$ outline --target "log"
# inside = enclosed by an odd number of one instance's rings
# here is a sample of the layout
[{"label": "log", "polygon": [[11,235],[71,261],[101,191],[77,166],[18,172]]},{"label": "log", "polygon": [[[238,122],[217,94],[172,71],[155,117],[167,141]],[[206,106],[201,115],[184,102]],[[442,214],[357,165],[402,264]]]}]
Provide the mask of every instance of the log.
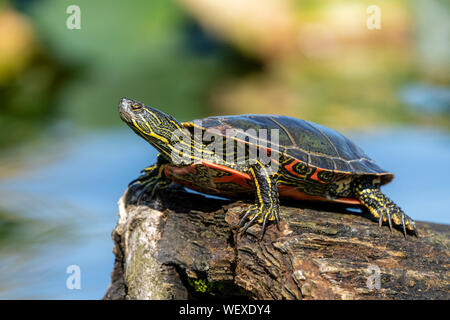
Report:
[{"label": "log", "polygon": [[114,245],[115,262],[112,274],[112,281],[103,299],[206,299],[214,297],[227,298],[234,297],[253,299],[449,299],[449,226],[417,221],[420,237],[409,236],[405,239],[401,231],[395,230],[391,233],[387,226],[378,227],[378,223],[372,221],[368,212],[351,209],[334,204],[302,202],[290,203],[282,201],[280,229],[273,224],[269,225],[263,240],[259,241],[261,225],[254,225],[243,235],[236,226],[251,201],[235,201],[210,198],[175,187],[156,192],[152,201],[144,196],[138,205],[136,191],[132,186],[119,200],[119,220],[112,234]]}]

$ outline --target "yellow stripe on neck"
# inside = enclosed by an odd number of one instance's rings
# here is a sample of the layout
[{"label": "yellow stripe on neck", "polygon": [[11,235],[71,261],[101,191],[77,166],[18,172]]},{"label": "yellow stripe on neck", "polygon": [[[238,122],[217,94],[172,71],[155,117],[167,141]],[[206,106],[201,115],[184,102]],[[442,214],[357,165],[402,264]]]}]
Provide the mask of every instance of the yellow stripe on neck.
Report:
[{"label": "yellow stripe on neck", "polygon": [[[141,128],[133,118],[132,121],[134,125],[141,133],[145,135],[150,136],[159,140],[167,144],[169,144],[169,141],[165,138],[159,135],[158,135],[152,131],[149,132],[151,133],[146,132],[143,130]],[[148,125],[149,130],[151,130],[151,129]]]}]

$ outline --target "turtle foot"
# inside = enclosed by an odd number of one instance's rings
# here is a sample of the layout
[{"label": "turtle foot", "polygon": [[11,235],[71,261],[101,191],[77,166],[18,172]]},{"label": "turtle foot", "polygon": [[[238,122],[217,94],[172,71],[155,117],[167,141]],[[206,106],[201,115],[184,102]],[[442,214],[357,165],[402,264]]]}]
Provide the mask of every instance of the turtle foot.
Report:
[{"label": "turtle foot", "polygon": [[378,211],[379,226],[381,227],[383,224],[383,222],[388,224],[391,231],[392,232],[393,225],[401,229],[406,239],[408,233],[418,237],[418,232],[417,228],[413,219],[408,216],[397,206],[393,205],[394,206],[385,207]]},{"label": "turtle foot", "polygon": [[265,233],[267,221],[276,221],[277,228],[279,229],[279,206],[272,206],[258,205],[254,204],[249,207],[244,215],[240,220],[238,226],[242,229],[242,233],[245,233],[251,226],[257,222],[262,224],[262,228],[261,235],[259,240],[263,239]]}]

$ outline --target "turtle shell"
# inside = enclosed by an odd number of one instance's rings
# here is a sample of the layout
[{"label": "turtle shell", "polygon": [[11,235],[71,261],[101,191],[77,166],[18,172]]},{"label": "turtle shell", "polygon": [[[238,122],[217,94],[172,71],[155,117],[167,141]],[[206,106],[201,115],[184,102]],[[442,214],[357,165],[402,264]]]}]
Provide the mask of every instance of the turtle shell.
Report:
[{"label": "turtle shell", "polygon": [[[381,168],[371,159],[367,156],[363,150],[346,137],[334,130],[312,122],[286,116],[274,115],[255,115],[217,116],[196,120],[183,124],[189,128],[195,126],[215,134],[219,133],[225,136],[233,135],[236,130],[241,130],[252,133],[247,129],[255,129],[257,133],[259,129],[267,129],[267,141],[271,140],[271,129],[278,129],[279,151],[284,155],[300,161],[308,166],[330,171],[352,175],[376,175],[381,177],[381,183],[385,184],[391,181],[395,175]],[[249,138],[259,138],[250,134]],[[249,143],[252,139],[242,142]]]}]

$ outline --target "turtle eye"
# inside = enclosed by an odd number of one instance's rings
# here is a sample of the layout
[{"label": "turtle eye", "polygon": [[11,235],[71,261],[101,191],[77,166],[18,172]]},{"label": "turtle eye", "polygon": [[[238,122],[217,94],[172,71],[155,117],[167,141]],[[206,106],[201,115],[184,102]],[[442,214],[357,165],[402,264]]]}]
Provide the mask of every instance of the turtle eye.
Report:
[{"label": "turtle eye", "polygon": [[142,107],[142,106],[138,104],[130,104],[131,110],[133,111],[137,111],[143,108]]}]

